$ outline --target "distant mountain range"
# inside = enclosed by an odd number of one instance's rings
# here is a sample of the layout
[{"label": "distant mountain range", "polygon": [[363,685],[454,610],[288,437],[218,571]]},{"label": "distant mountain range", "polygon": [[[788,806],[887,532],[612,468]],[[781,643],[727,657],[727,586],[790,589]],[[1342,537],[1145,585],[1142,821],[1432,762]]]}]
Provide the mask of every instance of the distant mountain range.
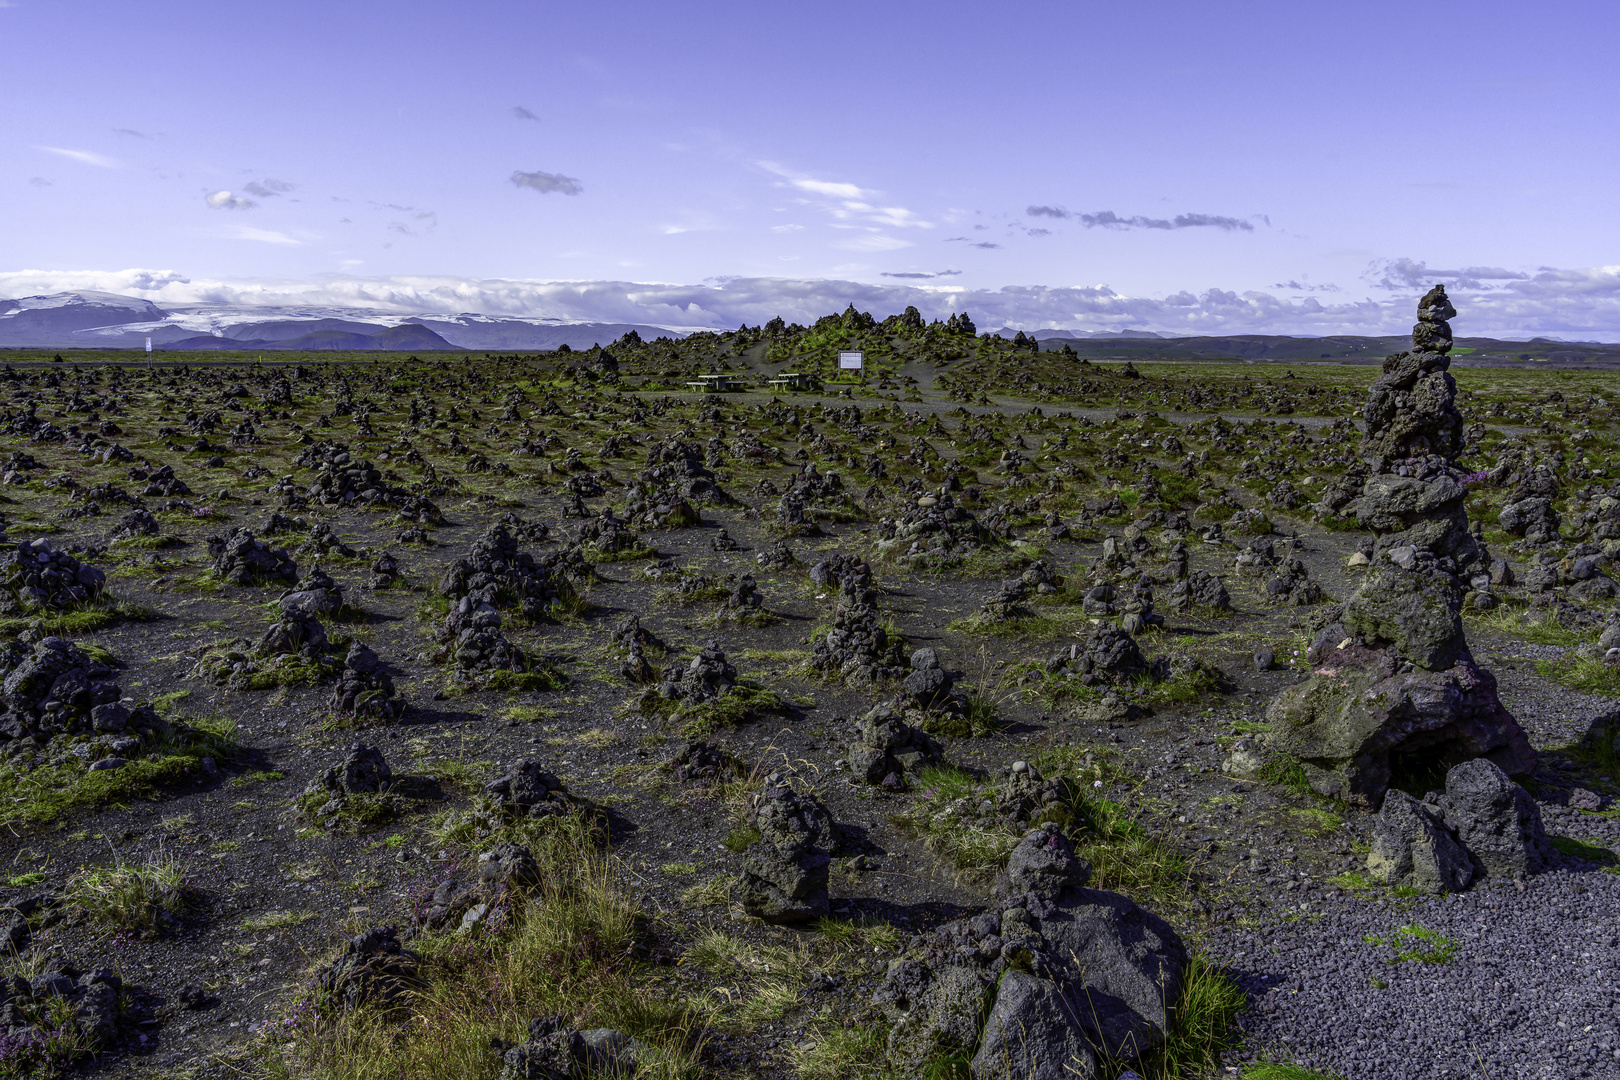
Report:
[{"label": "distant mountain range", "polygon": [[[495,317],[471,313],[406,315],[360,309],[267,307],[197,304],[160,308],[147,300],[111,293],[86,291],[0,300],[0,347],[142,349],[148,337],[161,351],[255,351],[523,352],[608,345],[633,329],[645,340],[684,337],[695,329],[628,323],[569,322],[552,318]],[[1408,345],[1407,336],[1323,336],[1245,335],[1182,337],[1136,329],[1088,331],[1042,329],[1031,332],[1043,352],[1061,351],[1067,346],[1086,358],[1121,360],[1375,361]],[[1620,346],[1537,337],[1528,342],[1459,337],[1454,357],[1471,363],[1536,363],[1620,366]],[[991,332],[1010,339],[1019,331],[1005,327]]]},{"label": "distant mountain range", "polygon": [[556,319],[427,314],[406,316],[384,312],[322,308],[272,308],[217,305],[180,305],[163,309],[146,300],[102,292],[71,292],[0,300],[0,347],[98,348],[141,349],[149,337],[155,347],[168,351],[313,350],[355,351],[550,350],[564,344],[577,350],[612,342],[633,329],[645,339],[685,336],[691,329],[627,323],[571,323]]}]

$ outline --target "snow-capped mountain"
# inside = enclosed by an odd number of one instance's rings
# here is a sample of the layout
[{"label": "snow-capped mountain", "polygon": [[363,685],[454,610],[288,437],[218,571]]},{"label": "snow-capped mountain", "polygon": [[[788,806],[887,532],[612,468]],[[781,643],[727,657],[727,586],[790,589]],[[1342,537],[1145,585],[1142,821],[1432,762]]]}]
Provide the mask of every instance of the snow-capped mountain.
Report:
[{"label": "snow-capped mountain", "polygon": [[156,347],[188,350],[269,349],[379,349],[409,351],[460,349],[485,351],[553,349],[564,343],[575,349],[610,343],[632,329],[645,338],[685,336],[691,329],[641,324],[573,323],[554,318],[425,313],[418,314],[324,307],[256,307],[200,304],[176,305],[165,310],[143,299],[102,292],[72,292],[0,301],[0,347],[143,348],[148,337]]}]

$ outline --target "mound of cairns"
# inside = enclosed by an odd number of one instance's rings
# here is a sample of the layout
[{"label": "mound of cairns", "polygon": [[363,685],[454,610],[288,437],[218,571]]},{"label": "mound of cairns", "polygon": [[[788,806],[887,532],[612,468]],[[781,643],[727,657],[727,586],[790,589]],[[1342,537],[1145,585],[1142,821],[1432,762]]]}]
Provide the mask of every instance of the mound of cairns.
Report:
[{"label": "mound of cairns", "polygon": [[1452,307],[1440,286],[1422,300],[1411,352],[1392,355],[1371,389],[1364,415],[1369,427],[1361,448],[1370,471],[1355,513],[1377,535],[1365,580],[1349,601],[1319,613],[1308,655],[1312,677],[1277,696],[1268,708],[1270,747],[1299,761],[1317,792],[1370,808],[1379,808],[1390,786],[1474,758],[1485,757],[1511,776],[1533,771],[1537,757],[1518,724],[1499,701],[1494,676],[1473,662],[1460,617],[1471,570],[1488,566],[1488,556],[1470,530],[1463,504],[1466,491],[1454,460],[1462,445],[1462,424],[1454,402],[1457,386],[1447,370]]},{"label": "mound of cairns", "polygon": [[742,874],[732,888],[732,897],[748,914],[776,924],[797,924],[828,916],[830,911],[829,876],[831,853],[838,844],[837,828],[828,809],[812,794],[796,792],[780,774],[772,774],[747,811],[747,821],[759,832],[759,838],[742,852]]},{"label": "mound of cairns", "polygon": [[877,593],[873,585],[870,567],[845,555],[835,560],[826,560],[811,569],[811,581],[819,585],[836,583],[838,590],[832,628],[813,642],[811,664],[816,670],[839,677],[850,684],[865,684],[904,677],[906,671],[903,639],[884,626],[877,607]]}]

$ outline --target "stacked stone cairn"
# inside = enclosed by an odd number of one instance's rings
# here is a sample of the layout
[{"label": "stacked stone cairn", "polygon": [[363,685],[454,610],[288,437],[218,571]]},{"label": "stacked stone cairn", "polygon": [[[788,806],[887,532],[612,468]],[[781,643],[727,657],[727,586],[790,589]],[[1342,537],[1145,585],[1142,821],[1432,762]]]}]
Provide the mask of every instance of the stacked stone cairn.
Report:
[{"label": "stacked stone cairn", "polygon": [[1460,621],[1464,594],[1490,562],[1468,525],[1462,471],[1454,461],[1462,447],[1462,421],[1454,403],[1457,385],[1447,369],[1454,309],[1439,285],[1422,299],[1411,351],[1390,355],[1368,395],[1362,451],[1370,471],[1354,511],[1376,537],[1366,579],[1349,601],[1322,611],[1313,622],[1315,637],[1307,652],[1312,677],[1280,694],[1268,708],[1271,750],[1299,760],[1313,788],[1323,794],[1376,810],[1392,785],[1484,756],[1510,776],[1532,772],[1537,758],[1519,725],[1500,702],[1494,677],[1474,662]]}]

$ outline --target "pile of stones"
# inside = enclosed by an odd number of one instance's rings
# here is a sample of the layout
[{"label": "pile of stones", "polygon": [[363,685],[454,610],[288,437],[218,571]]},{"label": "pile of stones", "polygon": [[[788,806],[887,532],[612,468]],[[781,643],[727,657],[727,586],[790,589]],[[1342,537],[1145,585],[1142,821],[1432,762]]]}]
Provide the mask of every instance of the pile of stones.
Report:
[{"label": "pile of stones", "polygon": [[879,557],[888,560],[946,559],[957,558],[980,550],[996,542],[995,535],[972,514],[958,504],[950,492],[944,491],[937,495],[924,495],[896,519],[882,519],[877,530],[875,547]]},{"label": "pile of stones", "polygon": [[495,921],[491,915],[503,913],[530,891],[541,886],[543,881],[539,866],[528,848],[509,842],[499,842],[479,854],[471,882],[460,875],[448,877],[436,887],[426,911],[419,913],[417,921],[426,930],[440,930],[453,927],[460,931],[469,931],[480,926],[491,927]]},{"label": "pile of stones", "polygon": [[827,916],[830,910],[829,879],[831,852],[837,847],[837,830],[829,810],[812,794],[795,792],[780,774],[771,774],[748,810],[747,820],[761,836],[743,852],[741,875],[732,888],[732,897],[747,914],[776,924],[798,924]]},{"label": "pile of stones", "polygon": [[646,545],[627,522],[619,520],[610,508],[604,508],[598,516],[581,522],[577,530],[577,543],[599,553],[605,558],[646,550]]},{"label": "pile of stones", "polygon": [[648,452],[648,466],[638,477],[648,503],[656,504],[687,500],[719,504],[729,504],[735,501],[719,484],[719,478],[705,465],[704,456],[696,445],[686,440],[672,437],[663,440]]},{"label": "pile of stones", "polygon": [[1150,666],[1134,637],[1120,627],[1103,624],[1093,628],[1083,639],[1055,652],[1047,658],[1046,668],[1049,673],[1073,675],[1084,686],[1117,686],[1150,674]]},{"label": "pile of stones", "polygon": [[243,526],[223,537],[215,536],[207,539],[209,551],[214,560],[213,571],[215,576],[233,585],[244,586],[266,585],[281,582],[292,585],[298,581],[298,569],[295,561],[285,548],[273,548],[256,538],[251,531]]},{"label": "pile of stones", "polygon": [[845,682],[858,685],[900,678],[906,674],[904,639],[897,634],[891,635],[881,620],[876,603],[876,591],[870,587],[869,577],[850,577],[841,582],[834,613],[832,628],[813,642],[811,664],[815,670],[842,678]]},{"label": "pile of stones", "polygon": [[571,601],[577,594],[575,583],[590,578],[593,569],[575,549],[565,549],[551,553],[540,559],[521,549],[505,524],[497,523],[477,539],[468,555],[456,561],[445,573],[439,584],[439,593],[454,602],[471,597],[492,607],[518,606],[526,618],[538,619],[555,607]]},{"label": "pile of stones", "polygon": [[852,497],[845,491],[842,479],[838,473],[821,473],[813,463],[806,465],[797,473],[781,496],[777,513],[778,525],[788,530],[813,534],[819,531],[815,523],[822,520],[848,519],[860,516],[860,512]]},{"label": "pile of stones", "polygon": [[645,649],[654,648],[662,652],[666,647],[658,637],[642,626],[639,617],[632,614],[620,621],[612,636],[612,645],[621,652],[618,671],[621,678],[633,685],[649,685],[659,680],[659,673],[646,656]]},{"label": "pile of stones", "polygon": [[0,981],[0,1046],[5,1046],[11,1064],[21,1064],[27,1076],[29,1050],[67,1042],[60,1038],[64,1027],[76,1032],[85,1053],[108,1049],[117,1040],[122,980],[112,969],[101,968],[86,972],[60,962],[30,979],[19,976]]},{"label": "pile of stones", "polygon": [[894,703],[909,716],[920,714],[924,717],[940,714],[960,715],[966,711],[966,700],[956,687],[956,676],[942,665],[937,650],[930,648],[921,648],[914,651],[910,658],[910,673],[906,675]]},{"label": "pile of stones", "polygon": [[1470,571],[1488,567],[1489,559],[1470,530],[1463,504],[1466,491],[1454,459],[1462,444],[1455,383],[1447,370],[1452,306],[1438,286],[1422,299],[1412,352],[1392,355],[1371,390],[1364,415],[1369,427],[1361,448],[1370,470],[1356,513],[1376,533],[1371,563],[1360,589],[1346,602],[1318,613],[1307,658],[1313,669],[1311,678],[1282,692],[1268,707],[1271,749],[1299,760],[1314,790],[1376,810],[1398,771],[1420,773],[1485,756],[1511,776],[1533,772],[1537,759],[1521,728],[1499,701],[1494,677],[1474,662],[1462,629],[1461,610]]},{"label": "pile of stones", "polygon": [[922,939],[919,958],[893,961],[872,1001],[893,1024],[887,1041],[890,1060],[903,1076],[922,1076],[929,1062],[949,1057],[967,1058],[972,1076],[1013,1080],[1094,1080],[1101,1056],[1132,1061],[1164,1042],[1170,1025],[1169,1004],[1178,999],[1187,963],[1186,949],[1170,925],[1118,894],[1087,888],[1091,870],[1055,824],[1030,831],[1014,848],[995,890],[996,903],[985,913],[945,925]]},{"label": "pile of stones", "polygon": [[503,1067],[498,1080],[568,1080],[590,1076],[630,1076],[636,1073],[638,1056],[649,1050],[645,1044],[616,1029],[605,1028],[578,1030],[568,1027],[560,1016],[530,1019],[525,1042],[514,1044],[498,1039],[491,1039],[490,1051],[500,1057]]},{"label": "pile of stones", "polygon": [[893,706],[880,704],[861,717],[854,725],[854,738],[849,744],[845,756],[855,780],[893,790],[904,790],[908,773],[914,775],[922,766],[942,764],[944,747],[928,733],[907,723]]},{"label": "pile of stones", "polygon": [[438,637],[459,674],[465,678],[496,671],[526,671],[528,660],[525,652],[502,633],[502,615],[491,604],[474,595],[462,596],[445,619]]},{"label": "pile of stones", "polygon": [[711,641],[684,668],[668,670],[658,690],[658,695],[667,701],[679,702],[684,706],[700,705],[716,701],[736,687],[738,673],[718,643]]},{"label": "pile of stones", "polygon": [[[118,758],[135,748],[124,744],[126,740],[158,737],[170,731],[149,704],[135,705],[124,700],[113,668],[95,660],[73,644],[56,637],[39,637],[36,631],[0,650],[0,741],[41,748],[56,737],[93,736]],[[35,639],[30,647],[23,642],[32,635]],[[5,753],[14,753],[9,744]]]},{"label": "pile of stones", "polygon": [[389,721],[399,719],[404,713],[405,704],[376,653],[368,647],[355,643],[350,646],[329,702],[329,707],[335,715]]},{"label": "pile of stones", "polygon": [[0,589],[4,590],[6,606],[16,610],[63,609],[101,596],[107,578],[103,572],[67,553],[54,550],[46,539],[19,542],[0,565]]},{"label": "pile of stones", "polygon": [[[351,796],[384,794],[393,787],[394,781],[392,770],[379,749],[360,743],[350,744],[343,760],[313,777],[304,790],[304,802],[311,810],[311,817],[329,828],[335,827]],[[325,795],[325,800],[316,804],[315,799]]]},{"label": "pile of stones", "polygon": [[161,532],[160,522],[145,508],[138,508],[123,515],[108,539],[113,542],[140,538],[157,537]]},{"label": "pile of stones", "polygon": [[665,767],[673,778],[681,784],[705,786],[743,776],[746,771],[739,759],[717,746],[701,740],[693,740],[686,743],[666,762]]},{"label": "pile of stones", "polygon": [[366,1006],[386,1007],[427,986],[420,957],[402,946],[395,926],[373,927],[350,939],[333,960],[317,969],[312,978],[318,1006],[350,1012]]}]

